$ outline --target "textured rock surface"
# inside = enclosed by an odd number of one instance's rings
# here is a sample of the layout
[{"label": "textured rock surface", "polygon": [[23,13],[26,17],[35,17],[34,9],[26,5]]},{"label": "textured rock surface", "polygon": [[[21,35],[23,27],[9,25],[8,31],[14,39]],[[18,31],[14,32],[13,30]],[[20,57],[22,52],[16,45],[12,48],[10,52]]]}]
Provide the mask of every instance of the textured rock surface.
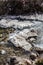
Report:
[{"label": "textured rock surface", "polygon": [[[36,32],[33,30],[32,32],[30,29],[30,31],[27,29],[23,29],[25,30],[18,32],[20,33],[15,34],[11,34],[9,37],[8,41],[12,43],[14,46],[23,48],[24,49],[28,51],[30,50],[32,46],[31,45],[27,40],[28,39],[34,38],[34,39],[38,36]],[[31,41],[30,40],[30,42],[31,42]]]}]

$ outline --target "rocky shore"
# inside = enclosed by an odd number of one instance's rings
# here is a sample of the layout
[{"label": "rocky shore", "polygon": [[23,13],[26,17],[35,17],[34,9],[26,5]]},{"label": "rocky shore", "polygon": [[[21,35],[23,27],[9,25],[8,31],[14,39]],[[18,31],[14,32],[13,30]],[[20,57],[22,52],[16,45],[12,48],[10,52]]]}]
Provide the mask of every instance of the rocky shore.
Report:
[{"label": "rocky shore", "polygon": [[43,16],[42,18],[43,14],[42,16],[40,15],[34,16],[33,15],[29,16],[25,17],[27,16],[18,16],[20,17],[16,16],[15,17],[9,16],[11,17],[10,19],[8,15],[8,19],[7,17],[3,17],[0,21],[0,65],[43,65]]}]

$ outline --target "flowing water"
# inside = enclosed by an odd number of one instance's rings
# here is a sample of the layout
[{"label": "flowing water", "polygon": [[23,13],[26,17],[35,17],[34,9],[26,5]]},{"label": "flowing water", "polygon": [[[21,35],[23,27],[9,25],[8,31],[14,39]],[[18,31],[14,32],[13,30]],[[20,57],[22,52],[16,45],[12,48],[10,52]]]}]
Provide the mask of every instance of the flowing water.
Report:
[{"label": "flowing water", "polygon": [[7,19],[16,20],[14,19],[21,21],[25,23],[26,20],[26,22],[29,21],[33,23],[33,24],[34,25],[29,28],[33,28],[38,31],[38,37],[36,43],[33,45],[39,47],[43,49],[43,13],[42,15],[40,14],[41,15],[36,14],[36,15],[24,16],[19,15],[21,16],[10,16],[2,17],[4,16],[0,17],[0,19],[5,19],[3,18]]}]

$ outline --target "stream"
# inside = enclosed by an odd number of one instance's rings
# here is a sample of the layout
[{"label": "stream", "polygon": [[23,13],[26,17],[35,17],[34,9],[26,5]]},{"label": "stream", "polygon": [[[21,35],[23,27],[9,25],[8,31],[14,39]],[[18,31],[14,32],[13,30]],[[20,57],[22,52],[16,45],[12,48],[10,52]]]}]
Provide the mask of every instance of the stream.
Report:
[{"label": "stream", "polygon": [[[29,23],[31,23],[30,27],[26,27],[24,29],[32,29],[33,28],[33,29],[38,31],[38,37],[37,37],[37,40],[36,43],[33,43],[35,47],[38,47],[43,49],[43,14],[40,14],[38,15],[37,13],[36,15],[22,16],[20,14],[19,16],[0,16],[1,21],[2,19],[10,20],[11,22],[12,20],[18,20],[18,22],[24,22],[23,24],[22,23],[20,24],[21,27],[23,25],[23,26],[28,25],[28,21],[29,21]],[[22,31],[20,29],[18,30],[18,29],[16,29],[17,30],[16,32]],[[27,22],[27,24],[23,25],[24,23]],[[19,24],[18,25],[19,26]],[[16,22],[15,23],[16,23]],[[21,24],[22,24],[22,25]],[[17,27],[16,27],[17,28]]]}]

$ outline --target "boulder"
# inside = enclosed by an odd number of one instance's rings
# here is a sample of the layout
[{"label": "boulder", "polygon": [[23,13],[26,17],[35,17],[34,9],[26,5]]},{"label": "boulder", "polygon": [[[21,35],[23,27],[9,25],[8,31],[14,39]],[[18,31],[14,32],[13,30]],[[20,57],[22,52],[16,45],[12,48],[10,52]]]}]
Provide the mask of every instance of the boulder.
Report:
[{"label": "boulder", "polygon": [[10,35],[10,39],[9,37],[8,42],[12,43],[14,46],[23,48],[24,49],[28,51],[29,51],[32,46],[31,45],[31,44],[26,41],[25,38],[24,38],[19,35],[15,35],[13,34],[12,38]]},{"label": "boulder", "polygon": [[[24,49],[28,51],[29,51],[32,46],[31,46],[30,42],[26,41],[28,40],[26,39],[35,38],[37,37],[37,33],[35,32],[33,32],[28,29],[25,29],[23,30],[18,33],[14,33],[9,35],[8,42],[12,43],[14,46],[23,48]],[[30,41],[31,41],[31,40],[30,39]]]},{"label": "boulder", "polygon": [[20,31],[19,35],[20,35],[26,39],[32,38],[36,38],[38,36],[35,30],[34,31],[34,28],[32,32],[30,28],[30,30],[28,29],[23,29],[25,30]]}]

